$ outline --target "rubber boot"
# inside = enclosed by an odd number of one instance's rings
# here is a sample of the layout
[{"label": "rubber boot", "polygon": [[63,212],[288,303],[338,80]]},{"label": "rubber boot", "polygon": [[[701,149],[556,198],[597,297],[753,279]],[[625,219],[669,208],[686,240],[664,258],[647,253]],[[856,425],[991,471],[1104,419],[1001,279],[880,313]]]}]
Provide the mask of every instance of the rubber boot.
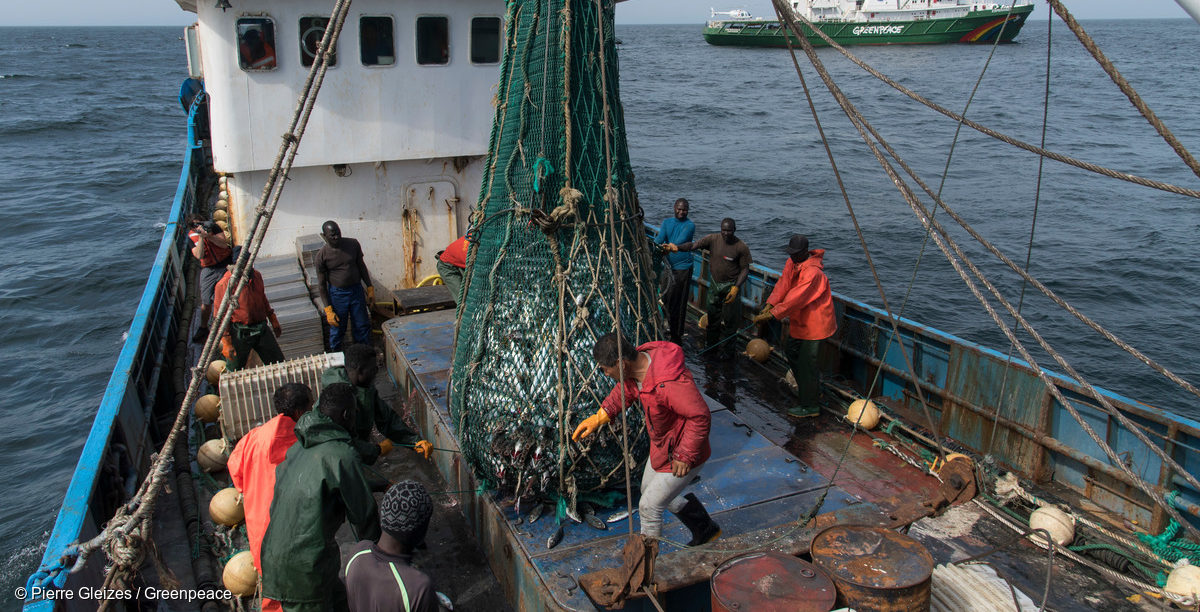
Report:
[{"label": "rubber boot", "polygon": [[713,521],[700,501],[691,492],[683,496],[688,500],[686,504],[676,515],[690,531],[694,537],[688,542],[687,546],[696,546],[707,543],[719,537],[721,533],[720,525]]}]

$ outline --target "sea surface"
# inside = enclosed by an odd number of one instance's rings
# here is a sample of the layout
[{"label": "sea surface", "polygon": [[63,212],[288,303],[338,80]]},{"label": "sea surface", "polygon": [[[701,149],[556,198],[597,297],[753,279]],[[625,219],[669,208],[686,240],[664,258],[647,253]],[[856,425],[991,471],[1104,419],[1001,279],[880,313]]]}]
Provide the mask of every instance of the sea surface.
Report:
[{"label": "sea surface", "polygon": [[[148,274],[179,175],[185,137],[184,115],[176,96],[186,68],[180,27],[159,28],[0,28],[0,225],[8,236],[0,246],[0,608],[13,608],[12,591],[35,569]],[[716,231],[723,216],[733,217],[758,262],[781,267],[788,235],[803,232],[821,249],[834,291],[877,306],[883,303],[850,215],[856,216],[889,305],[905,316],[1006,353],[1004,338],[931,241],[926,247],[922,227],[803,58],[804,73],[852,205],[841,196],[787,50],[718,48],[703,44],[699,26],[619,26],[622,93],[630,150],[642,204],[651,221],[667,216],[676,197],[687,197],[700,232]],[[1036,227],[1031,240],[1039,158],[965,128],[959,135],[942,191],[946,202],[1013,259],[1024,262],[1028,248],[1031,272],[1085,313],[1188,380],[1200,382],[1200,252],[1200,201],[1107,179],[1048,160],[1043,170]],[[1035,145],[1041,138],[1048,24],[1030,21],[1013,45],[991,45],[852,48],[863,60],[938,103],[960,113],[986,64],[987,69],[967,116]],[[1047,148],[1112,168],[1196,189],[1200,182],[1159,138],[1060,22],[1052,33]],[[1186,146],[1199,153],[1200,27],[1191,21],[1084,21],[1103,49]],[[1086,329],[1038,294],[1027,292],[1022,311],[1063,356],[1095,384],[1199,420],[1197,400]],[[938,188],[955,134],[955,122],[915,104],[850,64],[832,49],[817,54],[856,106],[931,186]],[[953,236],[1014,304],[1020,298],[1021,282],[957,229]]]}]

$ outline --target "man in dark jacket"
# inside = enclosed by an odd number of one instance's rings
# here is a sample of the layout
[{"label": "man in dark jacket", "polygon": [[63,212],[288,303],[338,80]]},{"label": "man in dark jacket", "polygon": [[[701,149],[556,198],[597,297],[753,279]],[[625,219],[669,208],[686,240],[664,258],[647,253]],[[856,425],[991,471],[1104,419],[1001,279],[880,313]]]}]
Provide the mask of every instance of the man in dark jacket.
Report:
[{"label": "man in dark jacket", "polygon": [[603,373],[618,382],[596,414],[584,420],[573,432],[572,440],[577,441],[589,436],[635,401],[640,401],[644,410],[650,442],[650,456],[643,473],[639,506],[642,535],[660,537],[663,509],[671,509],[694,535],[688,546],[703,544],[719,537],[720,529],[694,494],[679,495],[683,489],[699,477],[699,470],[711,453],[708,438],[711,422],[710,411],[685,364],[682,348],[671,342],[649,342],[635,348],[620,334],[610,333],[597,340],[592,354]]},{"label": "man in dark jacket", "polygon": [[340,552],[334,536],[344,521],[349,521],[357,540],[376,540],[380,534],[379,514],[360,462],[350,444],[351,438],[346,428],[355,408],[354,392],[349,384],[335,384],[325,388],[320,396],[319,409],[304,414],[294,427],[297,440],[277,469],[274,495],[270,510],[270,519],[261,550],[263,610],[273,609],[279,603],[286,612],[347,611],[346,590],[339,578]]},{"label": "man in dark jacket", "polygon": [[[407,426],[399,414],[392,410],[379,396],[373,383],[378,371],[375,351],[370,345],[354,344],[345,351],[345,366],[338,366],[326,369],[321,375],[320,381],[323,388],[336,383],[347,383],[352,386],[356,397],[357,409],[347,428],[352,438],[351,444],[365,465],[373,465],[379,457],[391,451],[394,444],[411,447],[428,460],[432,454],[432,444],[425,440]],[[376,427],[385,439],[380,445],[369,441],[372,427]]]}]

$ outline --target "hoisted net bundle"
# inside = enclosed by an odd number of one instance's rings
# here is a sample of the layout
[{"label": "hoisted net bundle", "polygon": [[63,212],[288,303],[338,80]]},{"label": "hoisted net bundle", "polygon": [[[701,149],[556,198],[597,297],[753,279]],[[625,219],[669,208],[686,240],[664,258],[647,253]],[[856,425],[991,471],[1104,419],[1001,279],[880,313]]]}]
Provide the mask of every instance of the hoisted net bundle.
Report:
[{"label": "hoisted net bundle", "polygon": [[[497,108],[478,209],[473,216],[464,297],[459,305],[450,412],[457,423],[463,455],[484,485],[521,497],[575,500],[578,496],[624,483],[623,450],[619,420],[577,445],[569,440],[575,426],[596,411],[615,382],[601,374],[591,355],[596,338],[619,327],[634,344],[660,338],[661,320],[651,278],[650,250],[635,192],[618,95],[617,60],[612,32],[613,6],[609,0],[515,0],[507,4],[506,48],[497,97]],[[645,459],[648,445],[641,410],[634,406],[627,412],[628,446],[635,463]]]}]

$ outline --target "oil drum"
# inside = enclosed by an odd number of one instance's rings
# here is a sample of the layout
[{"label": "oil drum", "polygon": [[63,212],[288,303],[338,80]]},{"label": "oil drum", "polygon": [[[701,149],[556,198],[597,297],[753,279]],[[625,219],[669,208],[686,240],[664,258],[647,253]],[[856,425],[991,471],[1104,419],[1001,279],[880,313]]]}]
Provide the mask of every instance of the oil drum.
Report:
[{"label": "oil drum", "polygon": [[795,557],[772,551],[751,553],[735,557],[724,562],[715,570],[711,578],[711,602],[713,611],[738,612],[827,612],[832,609],[836,598],[836,591],[833,581],[815,566]]},{"label": "oil drum", "polygon": [[824,530],[813,539],[811,550],[812,561],[834,580],[838,592],[837,605],[861,611],[893,612],[926,611],[930,610],[930,594],[933,559],[927,550],[916,540],[888,529],[876,527],[837,525]]}]

